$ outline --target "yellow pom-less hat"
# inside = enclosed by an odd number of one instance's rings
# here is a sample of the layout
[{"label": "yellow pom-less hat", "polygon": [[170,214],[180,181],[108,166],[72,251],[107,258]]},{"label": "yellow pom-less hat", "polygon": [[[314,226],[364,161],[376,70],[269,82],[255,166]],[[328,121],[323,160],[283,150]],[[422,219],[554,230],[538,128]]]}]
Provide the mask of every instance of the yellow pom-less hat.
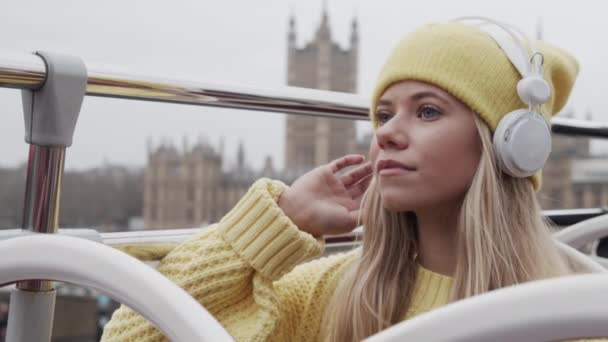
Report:
[{"label": "yellow pom-less hat", "polygon": [[[514,110],[528,107],[521,100],[517,92],[517,85],[522,77],[502,50],[489,34],[476,27],[462,23],[429,24],[407,35],[393,50],[381,71],[372,98],[370,116],[375,129],[377,125],[374,113],[379,99],[385,90],[394,83],[405,80],[414,80],[429,83],[441,88],[467,105],[483,119],[493,132],[503,116]],[[553,115],[561,110],[565,104],[571,91],[579,69],[577,61],[568,53],[556,47],[537,41],[533,45],[543,56],[543,74],[551,89],[551,98],[540,108],[548,122]],[[541,171],[530,177],[536,191],[541,188]]]}]

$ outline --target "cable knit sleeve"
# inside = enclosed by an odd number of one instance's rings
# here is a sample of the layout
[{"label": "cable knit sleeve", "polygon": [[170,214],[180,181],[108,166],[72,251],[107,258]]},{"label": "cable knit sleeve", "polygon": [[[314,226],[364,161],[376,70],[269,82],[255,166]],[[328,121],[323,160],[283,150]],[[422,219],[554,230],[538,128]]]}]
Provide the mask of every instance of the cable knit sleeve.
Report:
[{"label": "cable knit sleeve", "polygon": [[[318,332],[303,333],[311,324],[319,328],[322,309],[314,303],[319,299],[327,299],[335,282],[335,270],[344,264],[345,256],[324,258],[302,265],[283,277],[301,262],[322,253],[323,244],[310,235],[299,230],[280,209],[275,202],[286,186],[279,182],[263,179],[256,182],[234,208],[216,225],[178,246],[161,261],[157,269],[188,292],[219,320],[232,336],[239,340],[256,341],[277,340],[297,336],[301,339],[314,340]],[[165,337],[140,315],[123,305],[114,313],[103,334],[102,341],[165,341]]]}]

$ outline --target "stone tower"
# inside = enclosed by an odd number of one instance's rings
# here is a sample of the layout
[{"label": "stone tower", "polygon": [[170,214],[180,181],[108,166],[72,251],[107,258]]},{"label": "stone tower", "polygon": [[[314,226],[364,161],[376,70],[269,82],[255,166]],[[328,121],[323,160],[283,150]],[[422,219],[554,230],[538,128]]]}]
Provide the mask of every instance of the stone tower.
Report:
[{"label": "stone tower", "polygon": [[[353,18],[350,37],[350,47],[346,49],[341,47],[332,39],[327,11],[324,7],[320,24],[312,41],[299,48],[296,41],[296,25],[294,15],[290,16],[288,38],[288,65],[287,82],[289,86],[303,87],[352,93],[356,91],[358,48],[359,41],[357,20]],[[288,177],[300,174],[318,165],[326,163],[342,155],[355,152],[356,148],[356,129],[354,120],[334,119],[287,115],[286,120],[285,169]]]},{"label": "stone tower", "polygon": [[144,174],[144,197],[143,206],[144,226],[148,229],[160,229],[197,227],[204,223],[214,222],[220,219],[227,211],[226,205],[219,199],[223,193],[222,156],[206,142],[201,142],[191,147],[185,145],[181,152],[173,144],[165,143],[155,149],[150,149],[148,153],[148,161]]}]

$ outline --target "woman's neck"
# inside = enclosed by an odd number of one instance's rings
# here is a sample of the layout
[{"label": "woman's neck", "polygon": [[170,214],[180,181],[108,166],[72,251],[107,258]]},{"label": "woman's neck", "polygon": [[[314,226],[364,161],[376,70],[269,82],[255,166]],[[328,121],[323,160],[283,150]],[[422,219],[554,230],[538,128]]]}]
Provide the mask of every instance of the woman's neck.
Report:
[{"label": "woman's neck", "polygon": [[456,267],[457,255],[457,236],[458,210],[450,209],[436,210],[417,211],[416,214],[418,225],[418,263],[424,267],[434,272],[449,276],[453,276]]}]

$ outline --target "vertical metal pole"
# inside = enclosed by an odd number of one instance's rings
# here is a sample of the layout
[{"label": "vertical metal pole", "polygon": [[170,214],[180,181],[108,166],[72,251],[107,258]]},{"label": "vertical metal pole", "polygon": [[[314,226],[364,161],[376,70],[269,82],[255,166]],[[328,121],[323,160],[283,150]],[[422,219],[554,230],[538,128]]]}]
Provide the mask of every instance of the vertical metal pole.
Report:
[{"label": "vertical metal pole", "polygon": [[[41,88],[33,90],[26,89],[22,90],[25,127],[25,139],[30,145],[28,164],[22,228],[37,233],[53,234],[57,232],[62,175],[64,167],[65,149],[72,144],[73,134],[86,89],[87,79],[86,67],[81,59],[74,57],[45,52],[36,52],[44,60],[46,69],[46,78]],[[44,342],[51,341],[56,293],[50,280],[25,279],[18,282],[11,295],[7,336],[7,342]],[[31,252],[40,254],[41,259],[45,257],[45,250]]]},{"label": "vertical metal pole", "polygon": [[[24,230],[28,230],[39,233],[56,233],[58,227],[60,196],[62,177],[64,167],[65,153],[65,147],[37,146],[39,145],[30,145],[27,172],[25,196],[23,212],[22,227]],[[17,288],[29,291],[50,291],[53,287],[52,282],[43,280],[28,280],[17,283]]]},{"label": "vertical metal pole", "polygon": [[[65,157],[65,147],[59,146],[43,146],[31,144],[27,165],[27,176],[25,186],[25,198],[23,206],[23,215],[22,228],[36,233],[53,234],[57,232],[59,217],[59,201],[61,193],[61,182]],[[17,287],[11,294],[11,301],[9,309],[9,316],[7,342],[29,342],[50,341],[53,333],[53,322],[56,294],[51,280],[28,279],[17,283]]]},{"label": "vertical metal pole", "polygon": [[[24,205],[22,223],[22,229],[38,233],[56,234],[58,227],[60,195],[65,156],[65,147],[43,146],[31,144],[29,151]],[[15,289],[12,293],[10,303],[7,342],[28,342],[51,341],[55,302],[56,295],[52,281],[32,279],[18,282]],[[31,251],[35,254],[39,251]]]}]

